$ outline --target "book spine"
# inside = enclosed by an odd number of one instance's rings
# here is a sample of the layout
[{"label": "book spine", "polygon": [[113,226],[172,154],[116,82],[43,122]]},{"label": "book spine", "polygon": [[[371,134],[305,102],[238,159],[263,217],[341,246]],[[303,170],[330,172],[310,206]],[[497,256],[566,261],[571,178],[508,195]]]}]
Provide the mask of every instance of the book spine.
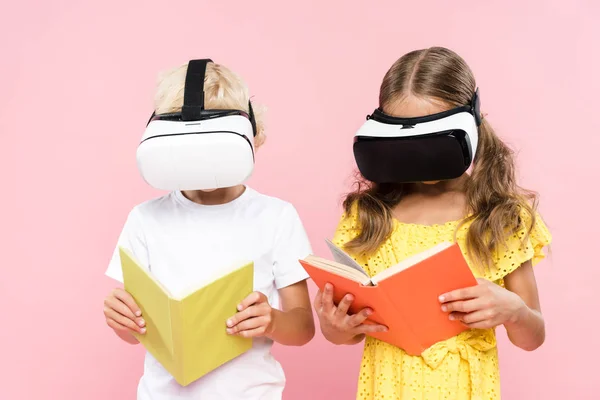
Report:
[{"label": "book spine", "polygon": [[170,299],[170,310],[171,328],[173,348],[173,365],[174,377],[177,382],[182,385],[187,385],[185,374],[186,370],[185,365],[185,352],[183,348],[184,338],[183,303],[174,299]]}]

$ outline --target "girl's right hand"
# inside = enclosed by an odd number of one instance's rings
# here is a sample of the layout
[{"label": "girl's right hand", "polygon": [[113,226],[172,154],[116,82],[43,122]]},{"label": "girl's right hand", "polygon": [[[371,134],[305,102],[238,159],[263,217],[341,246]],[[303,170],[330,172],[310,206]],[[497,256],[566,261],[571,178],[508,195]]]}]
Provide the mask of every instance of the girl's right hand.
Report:
[{"label": "girl's right hand", "polygon": [[346,294],[336,307],[333,302],[333,286],[329,283],[325,285],[323,293],[319,290],[316,296],[314,304],[320,323],[321,331],[327,340],[335,344],[355,344],[360,342],[364,338],[365,334],[373,332],[383,332],[387,331],[387,327],[377,324],[364,324],[363,322],[371,315],[373,311],[366,308],[355,314],[349,316],[348,311],[354,299],[351,294]]},{"label": "girl's right hand", "polygon": [[133,335],[133,333],[143,334],[146,332],[145,323],[140,309],[130,294],[124,290],[116,288],[106,298],[104,302],[104,313],[107,325],[112,328],[121,339],[131,344],[135,344],[139,342]]}]

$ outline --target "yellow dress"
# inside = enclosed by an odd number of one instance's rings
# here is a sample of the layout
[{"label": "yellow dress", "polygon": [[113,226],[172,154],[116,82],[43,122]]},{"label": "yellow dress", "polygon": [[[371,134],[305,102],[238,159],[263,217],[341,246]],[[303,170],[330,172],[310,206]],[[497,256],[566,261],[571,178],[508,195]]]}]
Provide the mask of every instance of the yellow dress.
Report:
[{"label": "yellow dress", "polygon": [[[358,400],[382,399],[397,400],[487,400],[500,399],[500,384],[495,332],[491,330],[470,330],[446,341],[435,344],[420,356],[410,356],[401,349],[370,337],[365,342],[359,377],[357,395]],[[470,264],[475,275],[503,285],[503,278],[529,259],[534,265],[544,257],[543,248],[551,242],[551,235],[539,216],[528,241],[524,245],[522,240],[526,232],[525,228],[510,238],[495,254],[495,269],[482,273],[470,262],[466,253],[466,234],[469,225],[465,224],[456,232],[459,222],[428,226],[395,222],[394,230],[389,239],[372,256],[355,258],[365,269],[372,276],[412,255],[445,241],[454,241],[455,231],[457,241]],[[339,247],[358,235],[356,211],[342,217],[333,240]]]}]

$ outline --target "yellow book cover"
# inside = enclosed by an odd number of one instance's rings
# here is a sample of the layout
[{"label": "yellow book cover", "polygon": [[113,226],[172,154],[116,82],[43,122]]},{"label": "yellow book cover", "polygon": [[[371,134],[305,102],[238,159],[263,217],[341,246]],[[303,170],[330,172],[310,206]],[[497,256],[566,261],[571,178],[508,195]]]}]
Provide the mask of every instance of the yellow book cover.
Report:
[{"label": "yellow book cover", "polygon": [[142,311],[142,316],[146,323],[146,334],[136,336],[142,345],[155,357],[180,385],[186,386],[211,371],[244,353],[252,347],[252,340],[226,334],[226,320],[237,312],[237,304],[253,291],[253,272],[254,266],[252,262],[231,267],[208,283],[180,297],[173,297],[151,274],[136,261],[132,254],[125,249],[119,248],[125,289],[132,296]]}]

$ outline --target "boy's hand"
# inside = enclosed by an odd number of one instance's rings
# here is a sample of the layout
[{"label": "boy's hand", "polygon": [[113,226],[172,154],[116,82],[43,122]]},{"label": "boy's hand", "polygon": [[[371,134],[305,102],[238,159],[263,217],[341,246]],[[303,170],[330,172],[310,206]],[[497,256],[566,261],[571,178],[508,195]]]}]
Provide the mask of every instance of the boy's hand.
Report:
[{"label": "boy's hand", "polygon": [[132,333],[144,334],[146,331],[145,326],[145,322],[141,316],[141,311],[130,294],[122,289],[114,289],[106,298],[104,302],[104,313],[107,325],[112,328],[119,337],[129,343],[138,343]]},{"label": "boy's hand", "polygon": [[253,337],[268,336],[274,332],[274,318],[275,310],[269,305],[267,297],[262,292],[253,292],[242,301],[237,308],[239,312],[226,321],[227,328],[226,330],[228,334],[237,335],[244,337]]}]

